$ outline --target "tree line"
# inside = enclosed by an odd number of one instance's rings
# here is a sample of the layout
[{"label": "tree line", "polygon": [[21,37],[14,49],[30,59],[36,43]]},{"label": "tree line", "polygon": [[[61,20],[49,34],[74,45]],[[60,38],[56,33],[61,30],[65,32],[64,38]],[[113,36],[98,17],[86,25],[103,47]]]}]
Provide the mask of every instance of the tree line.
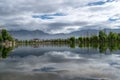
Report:
[{"label": "tree line", "polygon": [[[103,31],[102,30],[98,32],[100,33],[98,35],[86,36],[77,38],[73,37],[66,39],[58,39],[44,40],[36,41],[28,40],[20,41],[23,42],[29,43],[28,42],[30,43],[35,42],[64,42],[68,43],[72,42],[73,43],[77,42],[78,44],[78,42],[81,43],[85,42],[83,43],[92,42],[90,43],[95,42],[119,42],[120,40],[120,33],[117,33],[111,32],[108,34],[107,34]],[[3,40],[3,42],[7,40],[9,41],[13,41],[14,39],[9,33],[7,30],[3,29],[1,31],[0,38],[0,42],[2,42]]]},{"label": "tree line", "polygon": [[88,44],[89,43],[107,43],[105,42],[109,43],[107,42],[111,43],[116,42],[120,42],[120,33],[109,32],[109,34],[107,34],[103,31],[102,30],[98,32],[100,33],[97,35],[87,36],[75,38],[74,36],[66,39],[57,39],[43,40],[36,40],[38,41],[32,40],[16,40],[16,42],[21,43],[34,44],[35,43],[39,44],[37,43],[57,43],[55,44],[60,43],[64,43],[71,44],[78,43],[76,44],[84,43]]},{"label": "tree line", "polygon": [[103,31],[102,30],[98,32],[100,33],[97,35],[93,35],[89,37],[89,36],[84,37],[80,37],[77,39],[74,37],[69,38],[69,41],[70,39],[71,43],[76,43],[74,42],[81,43],[101,43],[105,42],[103,43],[107,42],[111,42],[109,43],[116,42],[120,42],[120,33],[117,33],[111,32],[108,34],[107,34]]},{"label": "tree line", "polygon": [[10,41],[14,41],[14,39],[9,33],[6,29],[2,29],[0,32],[0,42]]}]

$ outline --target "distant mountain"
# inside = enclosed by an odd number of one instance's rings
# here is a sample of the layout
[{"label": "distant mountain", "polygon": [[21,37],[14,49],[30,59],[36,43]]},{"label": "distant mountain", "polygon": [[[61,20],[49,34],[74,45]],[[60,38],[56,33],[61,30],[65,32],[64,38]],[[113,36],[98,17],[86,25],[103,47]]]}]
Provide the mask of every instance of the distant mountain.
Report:
[{"label": "distant mountain", "polygon": [[33,31],[23,30],[19,30],[17,31],[9,31],[9,32],[14,38],[23,40],[36,38],[40,38],[41,39],[42,38],[43,39],[47,36],[49,36],[49,34],[47,33],[42,32],[44,31],[37,30]]},{"label": "distant mountain", "polygon": [[[37,38],[40,39],[53,39],[64,38],[62,39],[68,38],[72,36],[78,37],[81,36],[85,36],[98,35],[99,31],[100,30],[90,29],[86,29],[88,30],[83,30],[77,31],[67,34],[62,34],[64,33],[58,34],[49,34],[39,30],[32,31],[24,30],[13,31],[9,31],[9,32],[14,38],[22,40],[31,39]],[[120,29],[111,29],[113,30],[109,29],[104,29],[104,31],[108,34],[111,30],[113,32],[120,33]]]}]

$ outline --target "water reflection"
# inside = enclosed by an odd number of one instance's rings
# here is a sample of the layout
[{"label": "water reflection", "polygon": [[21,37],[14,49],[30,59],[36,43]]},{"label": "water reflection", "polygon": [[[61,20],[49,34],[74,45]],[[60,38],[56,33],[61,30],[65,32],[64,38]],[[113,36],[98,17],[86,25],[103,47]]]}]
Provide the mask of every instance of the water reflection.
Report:
[{"label": "water reflection", "polygon": [[18,46],[30,46],[34,48],[39,48],[40,46],[45,47],[43,46],[47,47],[45,46],[58,47],[64,47],[65,46],[71,48],[77,48],[75,47],[84,48],[90,48],[99,49],[100,54],[101,53],[105,53],[107,50],[107,49],[111,52],[113,52],[119,50],[120,50],[120,43],[118,42],[108,43],[110,42],[100,43],[94,42],[96,43],[79,43],[81,44],[75,43],[69,43],[71,44],[65,43],[54,43],[40,44],[18,44]]},{"label": "water reflection", "polygon": [[10,47],[6,46],[0,46],[0,57],[3,58],[7,58],[10,53],[14,48],[13,46],[8,46]]},{"label": "water reflection", "polygon": [[7,58],[9,54],[10,52],[11,54],[11,51],[17,48],[22,47],[28,47],[26,46],[34,48],[45,47],[53,47],[53,48],[57,47],[61,48],[59,47],[64,47],[62,48],[67,47],[73,49],[78,48],[79,46],[80,50],[83,49],[87,49],[88,53],[91,48],[92,48],[96,50],[97,51],[98,49],[99,53],[106,53],[110,52],[111,53],[117,51],[119,51],[120,49],[120,44],[118,43],[91,43],[87,44],[83,43],[79,44],[74,43],[68,44],[63,44],[65,43],[61,44],[19,44],[15,46],[0,46],[0,52],[1,56],[0,54],[1,58]]},{"label": "water reflection", "polygon": [[[102,44],[40,44],[24,45],[26,44],[19,45],[12,47],[9,46],[9,47],[2,46],[0,47],[1,57],[7,59],[1,59],[0,62],[0,80],[120,80],[120,75],[119,77],[120,71],[120,46],[119,44],[111,44],[105,43],[107,44],[100,43]],[[105,53],[106,54],[101,54],[101,53]]]},{"label": "water reflection", "polygon": [[89,48],[99,49],[100,54],[101,53],[105,53],[108,49],[111,53],[112,52],[119,50],[120,50],[120,44],[117,42],[113,42],[115,43],[92,43],[86,44],[82,43],[84,44],[79,44],[80,49],[81,48],[86,48],[84,47]]},{"label": "water reflection", "polygon": [[[115,54],[111,55],[97,54],[90,54],[92,55],[86,54],[86,55],[69,51],[51,51],[47,52],[42,55],[38,56],[34,55],[34,53],[31,55],[26,56],[24,57],[12,56],[0,62],[0,80],[32,80],[40,80],[38,79],[47,80],[119,80],[120,78],[119,76],[120,72],[119,67],[120,69],[120,60],[119,55]],[[6,74],[9,77],[5,77]],[[17,77],[14,77],[15,76]]]}]

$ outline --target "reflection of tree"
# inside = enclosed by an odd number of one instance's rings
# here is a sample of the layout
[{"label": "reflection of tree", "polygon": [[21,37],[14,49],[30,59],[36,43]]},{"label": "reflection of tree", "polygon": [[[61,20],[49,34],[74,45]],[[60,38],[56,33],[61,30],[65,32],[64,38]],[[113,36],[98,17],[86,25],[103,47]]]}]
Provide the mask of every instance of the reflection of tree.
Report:
[{"label": "reflection of tree", "polygon": [[110,43],[108,48],[110,48],[108,49],[112,52],[118,50],[120,50],[119,47],[120,46],[119,43],[115,43],[117,42],[113,43]]},{"label": "reflection of tree", "polygon": [[3,58],[7,58],[8,54],[13,50],[13,47],[10,47],[0,46],[0,51],[2,59]]},{"label": "reflection of tree", "polygon": [[114,42],[109,42],[97,43],[98,42],[91,43],[87,42],[89,43],[80,43],[79,46],[81,48],[86,48],[84,47],[89,48],[90,47],[95,49],[99,49],[100,54],[101,53],[105,53],[107,49],[111,52],[118,50],[120,50],[120,46],[119,42],[116,42],[112,43]]},{"label": "reflection of tree", "polygon": [[[25,46],[31,46],[35,48],[39,47],[40,46],[44,47],[45,46],[59,47],[68,46],[71,48],[76,48],[74,47],[79,46],[81,48],[88,48],[88,49],[92,48],[98,50],[98,48],[100,53],[105,53],[107,49],[108,50],[111,52],[118,50],[120,50],[120,45],[119,41],[113,41],[115,42],[107,41],[106,36],[102,31],[99,36],[101,37],[101,41],[98,40],[98,38],[100,37],[96,36],[91,37],[93,38],[89,37],[89,41],[85,39],[85,41],[83,37],[81,37],[77,39],[74,38],[76,37],[72,37],[67,40],[68,39],[64,40],[65,39],[61,40],[48,40],[47,42],[47,40],[40,43],[36,43],[32,44],[32,43],[27,44],[23,43],[19,43],[18,46],[22,46],[20,45]],[[105,36],[102,36],[103,35]]]},{"label": "reflection of tree", "polygon": [[79,46],[81,48],[85,47],[84,46],[84,44],[80,43]]},{"label": "reflection of tree", "polygon": [[91,47],[95,49],[97,49],[99,46],[99,44],[95,42],[96,43],[91,43],[90,46]]},{"label": "reflection of tree", "polygon": [[101,43],[99,46],[99,51],[100,53],[104,53],[107,49],[108,48],[107,43]]},{"label": "reflection of tree", "polygon": [[71,43],[70,46],[71,48],[75,48],[76,44],[75,46],[75,43]]}]

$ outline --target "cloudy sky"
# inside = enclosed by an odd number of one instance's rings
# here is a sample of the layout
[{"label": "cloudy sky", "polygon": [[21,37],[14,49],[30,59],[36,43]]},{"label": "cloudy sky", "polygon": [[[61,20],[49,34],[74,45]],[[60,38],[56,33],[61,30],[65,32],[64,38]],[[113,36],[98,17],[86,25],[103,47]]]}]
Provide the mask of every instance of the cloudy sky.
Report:
[{"label": "cloudy sky", "polygon": [[96,29],[109,28],[116,29],[120,28],[120,0],[0,0],[0,25],[5,28],[9,30],[18,30],[22,29],[29,30],[41,30],[45,32],[53,34],[58,33],[68,33],[79,30],[84,29]]}]

